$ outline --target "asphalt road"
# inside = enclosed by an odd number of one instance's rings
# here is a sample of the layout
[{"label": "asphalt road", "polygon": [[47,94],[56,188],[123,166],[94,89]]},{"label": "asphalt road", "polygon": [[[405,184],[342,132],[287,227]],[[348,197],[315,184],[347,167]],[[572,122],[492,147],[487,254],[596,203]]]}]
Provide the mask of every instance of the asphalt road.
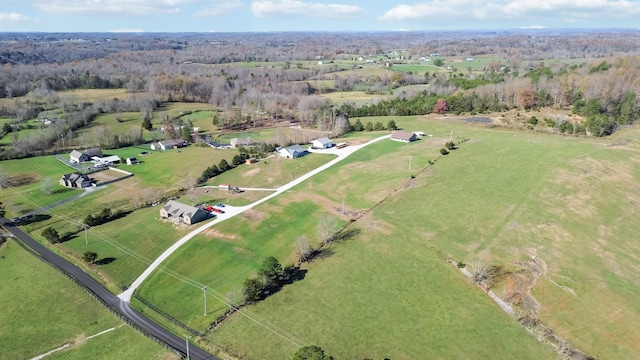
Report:
[{"label": "asphalt road", "polygon": [[[110,292],[93,278],[89,275],[73,264],[57,255],[22,231],[9,220],[0,216],[0,224],[21,241],[32,249],[47,261],[59,267],[71,277],[77,280],[83,284],[109,307],[133,324],[146,332],[165,344],[181,353],[186,357],[187,348],[185,339],[177,336],[137,311],[131,308],[128,303],[122,300]],[[189,354],[190,358],[200,360],[217,358],[194,345],[189,345]]]}]

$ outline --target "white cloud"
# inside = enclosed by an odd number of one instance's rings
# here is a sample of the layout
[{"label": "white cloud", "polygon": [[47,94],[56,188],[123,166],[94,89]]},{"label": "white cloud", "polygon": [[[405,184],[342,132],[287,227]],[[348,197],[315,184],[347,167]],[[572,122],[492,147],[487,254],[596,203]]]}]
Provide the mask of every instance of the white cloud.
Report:
[{"label": "white cloud", "polygon": [[181,12],[179,5],[195,2],[199,2],[199,0],[35,0],[34,7],[45,12],[61,14],[107,15],[124,15],[141,16],[162,13],[168,14]]},{"label": "white cloud", "polygon": [[195,17],[213,17],[223,15],[243,6],[243,3],[240,1],[222,1],[220,2],[216,2],[211,6],[203,8],[199,10],[192,15]]},{"label": "white cloud", "polygon": [[266,0],[264,1],[254,1],[251,5],[251,9],[254,15],[258,17],[296,16],[315,18],[357,18],[365,15],[365,10],[361,7],[352,5],[336,4],[326,4],[306,2],[295,0],[280,0],[272,1]]},{"label": "white cloud", "polygon": [[424,20],[436,22],[440,24],[448,22],[459,24],[469,21],[479,22],[508,21],[513,23],[536,19],[540,19],[553,22],[568,22],[582,20],[593,20],[614,22],[621,19],[632,20],[640,14],[640,6],[635,2],[627,0],[495,0],[488,2],[476,0],[432,0],[410,5],[402,4],[389,9],[379,18],[383,20],[408,21]]},{"label": "white cloud", "polygon": [[31,19],[22,14],[18,13],[0,13],[0,21],[7,22],[27,22]]}]

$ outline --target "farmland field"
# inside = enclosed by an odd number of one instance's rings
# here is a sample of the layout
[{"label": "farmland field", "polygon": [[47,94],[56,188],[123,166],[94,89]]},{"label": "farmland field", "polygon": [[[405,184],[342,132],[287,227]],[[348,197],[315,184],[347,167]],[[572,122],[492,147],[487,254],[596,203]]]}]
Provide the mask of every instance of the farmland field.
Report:
[{"label": "farmland field", "polygon": [[[239,314],[210,336],[211,341],[249,358],[287,358],[301,344],[318,344],[333,355],[346,358],[372,357],[411,358],[427,353],[435,357],[457,353],[446,344],[463,344],[465,358],[554,358],[549,347],[543,346],[499,310],[438,254],[446,254],[465,264],[477,258],[507,270],[504,278],[493,285],[497,294],[509,294],[511,274],[526,273],[531,255],[545,265],[545,271],[530,291],[539,307],[525,307],[523,311],[533,311],[562,338],[582,351],[600,358],[634,358],[640,351],[636,342],[640,310],[633,300],[638,296],[636,264],[640,250],[632,240],[640,225],[630,220],[638,210],[635,205],[640,199],[633,188],[640,178],[636,155],[640,130],[627,130],[608,140],[556,136],[477,127],[453,119],[441,120],[431,117],[396,118],[399,127],[422,130],[435,136],[408,145],[389,141],[377,143],[278,198],[258,207],[256,213],[215,226],[211,234],[189,244],[167,262],[167,267],[189,283],[158,272],[142,288],[143,295],[184,321],[200,326],[207,321],[198,311],[198,286],[205,285],[222,300],[234,287],[237,294],[242,280],[257,268],[262,257],[275,254],[285,265],[292,260],[291,227],[314,238],[315,222],[288,217],[297,212],[296,207],[311,201],[318,206],[303,213],[340,213],[342,198],[348,212],[369,208],[389,194],[389,198],[351,225],[358,235],[331,247],[332,256],[305,265],[306,277],[256,305],[244,311],[284,336],[276,335]],[[455,139],[470,138],[450,154],[439,158],[435,155],[453,129]],[[170,301],[173,289],[193,293],[185,310]],[[189,269],[187,255],[199,254],[212,268]],[[489,332],[501,338],[500,353],[487,353],[491,339],[482,336]],[[210,299],[211,316],[225,309],[224,303]],[[405,331],[407,322],[421,334],[420,342]],[[416,178],[409,178],[408,159],[411,155]],[[284,230],[275,225],[293,221],[299,222]],[[473,315],[465,314],[467,301],[475,306]],[[432,330],[445,328],[452,323],[453,333]],[[338,330],[340,337],[325,336]],[[481,330],[487,324],[494,324],[490,330]],[[459,333],[474,335],[460,339]],[[275,240],[266,233],[279,234]],[[437,160],[429,167],[427,159]],[[392,335],[394,342],[384,341]]]},{"label": "farmland field", "polygon": [[[11,359],[27,359],[46,352],[67,342],[75,343],[72,348],[50,357],[56,359],[74,359],[91,358],[90,354],[100,354],[103,359],[120,359],[125,358],[148,359],[175,359],[173,355],[121,322],[87,294],[69,280],[22,249],[10,240],[0,247],[0,271],[4,274],[0,294],[0,300],[3,310],[0,314],[0,348],[2,348],[2,358]],[[88,340],[86,337],[114,327],[118,328],[107,335]],[[128,346],[121,346],[125,341]]]}]

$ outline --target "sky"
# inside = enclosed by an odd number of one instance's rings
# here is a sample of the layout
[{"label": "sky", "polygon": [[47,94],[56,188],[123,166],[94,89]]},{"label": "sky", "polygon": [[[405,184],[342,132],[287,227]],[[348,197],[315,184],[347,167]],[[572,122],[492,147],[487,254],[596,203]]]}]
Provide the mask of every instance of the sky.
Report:
[{"label": "sky", "polygon": [[416,0],[385,1],[377,0],[260,0],[256,1],[238,0],[0,0],[0,32],[258,32],[281,31],[400,31],[423,30],[487,30],[541,28],[637,28],[640,17],[640,0]]}]

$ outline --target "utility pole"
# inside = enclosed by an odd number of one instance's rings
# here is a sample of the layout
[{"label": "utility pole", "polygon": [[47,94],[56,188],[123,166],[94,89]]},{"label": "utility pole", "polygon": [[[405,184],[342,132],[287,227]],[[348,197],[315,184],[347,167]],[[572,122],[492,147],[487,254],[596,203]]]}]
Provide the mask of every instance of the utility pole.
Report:
[{"label": "utility pole", "polygon": [[83,225],[85,237],[85,244],[88,246],[87,228],[87,225],[85,224]]},{"label": "utility pole", "polygon": [[342,216],[344,216],[345,210],[345,206],[344,201],[345,201],[343,197],[342,202]]},{"label": "utility pole", "polygon": [[190,358],[189,349],[189,343],[188,339],[189,341],[190,336],[186,336],[186,341],[185,339],[186,347],[186,356],[187,360],[191,359]]},{"label": "utility pole", "polygon": [[204,314],[206,317],[207,313],[206,296],[206,294],[207,286],[204,286],[203,289],[204,306]]},{"label": "utility pole", "polygon": [[409,172],[411,172],[412,160],[412,156],[410,156],[409,163]]}]

